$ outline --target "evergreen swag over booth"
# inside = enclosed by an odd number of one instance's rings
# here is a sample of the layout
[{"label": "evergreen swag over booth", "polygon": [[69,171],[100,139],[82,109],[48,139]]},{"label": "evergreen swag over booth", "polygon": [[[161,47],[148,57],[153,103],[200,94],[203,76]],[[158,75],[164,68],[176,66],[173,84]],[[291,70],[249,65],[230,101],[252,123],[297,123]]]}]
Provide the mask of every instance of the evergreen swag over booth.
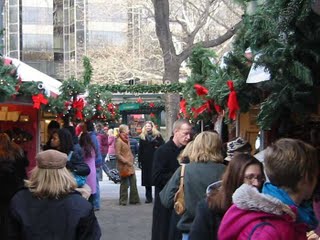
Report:
[{"label": "evergreen swag over booth", "polygon": [[[310,114],[313,110],[317,103],[317,90],[319,86],[320,76],[319,66],[320,56],[320,4],[319,0],[272,0],[264,1],[262,0],[250,2],[245,0],[237,0],[247,7],[255,2],[256,8],[244,15],[242,27],[237,34],[232,53],[227,61],[228,66],[232,65],[234,59],[238,59],[243,64],[249,61],[244,57],[244,52],[249,46],[255,57],[259,54],[259,58],[255,61],[258,66],[265,67],[270,74],[270,80],[255,85],[261,90],[259,96],[261,104],[261,108],[257,120],[262,129],[270,129],[276,122],[283,132],[289,132],[288,126],[293,125],[300,125],[309,121]],[[238,68],[239,73],[241,68]]]},{"label": "evergreen swag over booth", "polygon": [[[284,135],[290,131],[288,127],[308,122],[310,117],[316,106],[320,77],[319,65],[320,57],[320,1],[298,0],[269,0],[267,1],[255,1],[256,9],[243,17],[243,25],[237,34],[233,45],[233,49],[224,60],[226,65],[223,69],[213,65],[211,60],[215,56],[207,49],[196,49],[190,59],[190,65],[192,69],[192,73],[187,82],[184,92],[185,99],[181,103],[181,114],[185,116],[191,113],[191,117],[205,118],[207,114],[214,114],[220,111],[219,106],[226,110],[230,119],[234,118],[227,106],[233,102],[233,108],[237,110],[237,103],[241,112],[246,112],[251,105],[260,104],[261,108],[256,120],[262,129],[269,129],[277,123]],[[252,63],[265,68],[270,74],[270,80],[255,84],[247,84],[246,80]],[[237,102],[229,101],[232,88],[236,94]],[[253,53],[253,58],[245,58],[245,52],[249,47]],[[252,2],[237,0],[245,6],[249,6]],[[203,109],[208,109],[198,116]],[[200,84],[202,91],[198,91]],[[230,79],[233,84],[233,89],[230,83]]]},{"label": "evergreen swag over booth", "polygon": [[[212,115],[217,114],[224,110],[227,116],[232,120],[237,111],[246,112],[251,105],[260,104],[261,108],[257,120],[262,129],[270,129],[276,122],[282,126],[289,126],[288,122],[295,124],[306,122],[317,103],[317,99],[320,77],[319,65],[320,57],[320,5],[319,0],[258,0],[255,11],[247,12],[243,17],[243,24],[236,36],[232,50],[225,59],[226,66],[221,68],[211,63],[215,56],[211,51],[199,47],[195,49],[190,59],[190,65],[192,72],[185,86],[181,84],[157,85],[109,85],[103,86],[90,83],[92,68],[88,59],[84,61],[86,71],[82,80],[71,79],[64,81],[61,90],[61,97],[54,99],[49,99],[49,103],[45,106],[46,110],[58,114],[70,114],[76,118],[86,118],[102,116],[116,118],[118,110],[111,104],[111,93],[164,93],[177,92],[182,93],[181,110],[180,115],[189,117],[195,121],[199,119],[211,119]],[[10,66],[5,66],[1,60],[1,71],[0,92],[2,96],[10,97],[21,94],[33,96],[39,93],[36,82],[31,90],[12,76]],[[246,80],[252,63],[265,68],[270,74],[270,80],[255,84],[247,84]],[[244,53],[249,47],[253,54],[253,58],[246,58]],[[236,0],[246,7],[251,4],[246,0]],[[82,108],[85,116],[79,116]],[[86,93],[85,99],[81,95]]]}]

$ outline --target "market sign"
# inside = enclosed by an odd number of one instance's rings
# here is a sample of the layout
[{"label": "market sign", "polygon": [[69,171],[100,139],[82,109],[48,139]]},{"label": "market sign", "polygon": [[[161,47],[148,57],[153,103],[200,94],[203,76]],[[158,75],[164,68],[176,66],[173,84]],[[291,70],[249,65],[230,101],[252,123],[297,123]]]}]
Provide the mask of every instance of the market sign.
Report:
[{"label": "market sign", "polygon": [[122,103],[124,104],[120,104],[119,109],[120,111],[129,110],[136,110],[140,108],[140,104],[138,103]]}]

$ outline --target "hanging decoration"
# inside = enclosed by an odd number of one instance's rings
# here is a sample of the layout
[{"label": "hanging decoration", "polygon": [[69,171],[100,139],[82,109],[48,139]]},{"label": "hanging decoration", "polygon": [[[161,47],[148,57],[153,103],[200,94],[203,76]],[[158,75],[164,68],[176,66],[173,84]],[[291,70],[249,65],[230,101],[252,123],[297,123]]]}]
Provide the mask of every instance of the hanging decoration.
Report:
[{"label": "hanging decoration", "polygon": [[79,98],[79,99],[74,101],[72,104],[72,106],[75,110],[75,118],[81,120],[83,119],[83,115],[82,113],[84,106],[85,105],[84,100],[83,98]]},{"label": "hanging decoration", "polygon": [[205,87],[199,84],[195,84],[194,87],[196,91],[196,94],[199,96],[206,96],[208,93],[208,89]]},{"label": "hanging decoration", "polygon": [[229,118],[233,120],[236,120],[237,112],[240,108],[238,103],[236,91],[235,92],[233,82],[234,81],[230,80],[226,82],[230,90],[230,94],[229,95],[227,104],[229,111]]},{"label": "hanging decoration", "polygon": [[32,96],[33,104],[34,102],[33,106],[34,108],[39,109],[40,109],[40,105],[42,104],[46,105],[48,103],[48,99],[45,98],[43,94],[39,93],[41,94],[39,94]]},{"label": "hanging decoration", "polygon": [[137,100],[137,103],[143,103],[143,101],[141,97],[140,96]]},{"label": "hanging decoration", "polygon": [[181,113],[183,118],[188,118],[189,116],[189,114],[187,112],[187,103],[185,99],[183,99],[181,100],[179,106],[180,104],[180,115]]},{"label": "hanging decoration", "polygon": [[150,104],[149,102],[149,107],[152,108],[156,107],[155,106],[155,105],[152,101]]}]

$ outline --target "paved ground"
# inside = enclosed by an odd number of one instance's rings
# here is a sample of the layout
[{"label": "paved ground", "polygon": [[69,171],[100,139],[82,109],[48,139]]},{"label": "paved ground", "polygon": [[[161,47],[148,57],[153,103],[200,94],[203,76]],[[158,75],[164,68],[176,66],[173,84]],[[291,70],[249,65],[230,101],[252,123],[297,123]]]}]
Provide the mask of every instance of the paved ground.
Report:
[{"label": "paved ground", "polygon": [[114,184],[111,180],[110,182],[105,174],[103,180],[100,184],[101,198],[102,202],[100,211],[95,212],[97,217],[102,231],[102,240],[151,240],[152,207],[152,204],[145,204],[144,187],[141,187],[141,170],[136,170],[137,180],[137,184],[141,202],[141,205],[135,205],[119,206],[118,202],[119,192],[119,184]]}]

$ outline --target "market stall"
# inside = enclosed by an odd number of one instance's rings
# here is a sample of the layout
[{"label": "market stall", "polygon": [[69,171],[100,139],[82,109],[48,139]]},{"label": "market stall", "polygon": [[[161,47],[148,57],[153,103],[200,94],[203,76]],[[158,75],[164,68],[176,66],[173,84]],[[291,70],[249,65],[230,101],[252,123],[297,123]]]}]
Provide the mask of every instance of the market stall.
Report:
[{"label": "market stall", "polygon": [[5,132],[11,137],[14,142],[21,146],[27,155],[30,163],[29,169],[32,169],[35,165],[35,156],[40,149],[40,133],[43,132],[44,124],[42,123],[45,120],[41,111],[40,105],[46,101],[47,96],[58,96],[61,83],[57,80],[33,68],[17,59],[9,58],[5,58],[4,65],[12,65],[15,69],[18,84],[15,87],[20,87],[25,82],[35,82],[41,94],[35,94],[31,96],[25,96],[21,93],[13,95],[4,99],[0,103],[0,131]]}]

